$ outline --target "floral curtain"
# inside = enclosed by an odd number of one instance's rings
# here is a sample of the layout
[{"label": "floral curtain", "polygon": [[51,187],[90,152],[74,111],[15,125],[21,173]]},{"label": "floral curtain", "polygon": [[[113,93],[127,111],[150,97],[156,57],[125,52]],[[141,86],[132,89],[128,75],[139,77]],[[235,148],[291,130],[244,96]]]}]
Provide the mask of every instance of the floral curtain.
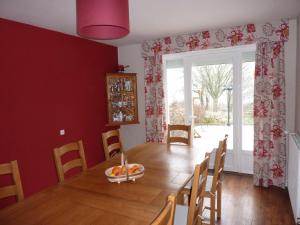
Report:
[{"label": "floral curtain", "polygon": [[162,55],[166,54],[183,52],[214,48],[218,48],[263,42],[282,41],[288,40],[288,20],[282,20],[270,23],[258,24],[250,24],[221,29],[212,30],[163,38],[149,41],[145,41],[142,45],[142,55],[144,59],[145,98],[146,132],[146,142],[163,142],[165,139],[166,129],[165,104],[162,73]]},{"label": "floral curtain", "polygon": [[165,115],[165,104],[163,83],[162,76],[162,57],[161,53],[156,55],[147,57],[144,61],[145,75],[145,110],[146,122],[145,120],[146,126],[146,142],[163,142],[165,138],[166,128],[167,130]]},{"label": "floral curtain", "polygon": [[285,139],[284,135],[285,123],[285,109],[284,102],[285,98],[284,81],[284,42],[288,40],[289,32],[288,20],[282,20],[270,23],[258,24],[250,24],[222,29],[212,30],[163,38],[149,41],[145,41],[142,45],[142,56],[144,59],[145,98],[146,130],[146,142],[164,142],[166,131],[165,105],[162,63],[162,55],[167,54],[199,50],[205,49],[226,47],[257,43],[256,69],[255,78],[254,120],[255,138],[254,161],[254,180],[256,185],[266,186],[271,185],[284,186],[285,174]]},{"label": "floral curtain", "polygon": [[285,127],[285,89],[284,66],[284,42],[279,41],[277,42],[263,42],[257,44],[256,57],[255,82],[254,111],[255,136],[254,139],[254,181],[255,185],[267,187],[271,184],[285,188],[285,170],[286,164],[285,137],[284,133]]}]

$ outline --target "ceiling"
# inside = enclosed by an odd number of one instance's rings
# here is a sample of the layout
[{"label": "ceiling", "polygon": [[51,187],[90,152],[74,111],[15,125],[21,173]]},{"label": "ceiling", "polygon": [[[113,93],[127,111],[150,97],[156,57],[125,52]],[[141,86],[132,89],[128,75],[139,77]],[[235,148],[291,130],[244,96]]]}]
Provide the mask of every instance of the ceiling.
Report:
[{"label": "ceiling", "polygon": [[[171,35],[197,31],[214,28],[218,28],[249,23],[256,23],[277,20],[281,18],[296,18],[300,13],[300,0],[205,0],[129,0],[130,9],[130,34],[124,38],[116,40],[106,41],[100,41],[100,42],[118,46],[140,43],[144,40],[147,40]],[[77,36],[76,31],[76,0],[0,0],[0,17],[64,33]]]}]

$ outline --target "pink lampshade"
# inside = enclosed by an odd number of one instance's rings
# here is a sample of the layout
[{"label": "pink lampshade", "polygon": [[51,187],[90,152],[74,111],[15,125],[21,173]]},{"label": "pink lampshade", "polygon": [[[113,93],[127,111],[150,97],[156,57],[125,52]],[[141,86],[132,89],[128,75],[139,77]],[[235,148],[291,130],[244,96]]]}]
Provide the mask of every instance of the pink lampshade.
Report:
[{"label": "pink lampshade", "polygon": [[77,31],[79,35],[85,38],[96,39],[115,39],[120,38],[126,36],[129,32],[129,17],[128,0],[77,0]]}]

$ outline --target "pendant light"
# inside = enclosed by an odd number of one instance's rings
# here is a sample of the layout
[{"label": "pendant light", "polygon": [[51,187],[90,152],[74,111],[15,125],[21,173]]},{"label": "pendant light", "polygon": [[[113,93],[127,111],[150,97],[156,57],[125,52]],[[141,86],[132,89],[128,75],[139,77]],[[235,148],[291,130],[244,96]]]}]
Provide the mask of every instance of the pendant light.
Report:
[{"label": "pendant light", "polygon": [[101,40],[116,39],[121,38],[125,36],[129,33],[129,13],[128,0],[77,0],[77,33],[84,38]]}]

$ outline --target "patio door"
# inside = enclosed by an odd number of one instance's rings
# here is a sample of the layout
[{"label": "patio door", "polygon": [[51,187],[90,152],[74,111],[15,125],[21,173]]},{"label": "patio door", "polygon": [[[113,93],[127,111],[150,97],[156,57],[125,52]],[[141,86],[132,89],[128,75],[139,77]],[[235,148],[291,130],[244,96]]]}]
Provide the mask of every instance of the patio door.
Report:
[{"label": "patio door", "polygon": [[255,66],[254,64],[255,46],[248,46],[246,47],[239,47],[222,49],[204,50],[197,52],[169,55],[164,57],[165,72],[167,95],[167,118],[169,123],[174,124],[191,124],[193,127],[193,146],[199,146],[199,150],[204,151],[216,148],[219,140],[223,139],[225,134],[229,134],[228,143],[228,152],[225,165],[225,170],[243,173],[252,173],[253,169],[253,160],[252,156],[254,132],[253,127],[253,118],[252,114],[253,110],[254,70]]}]

